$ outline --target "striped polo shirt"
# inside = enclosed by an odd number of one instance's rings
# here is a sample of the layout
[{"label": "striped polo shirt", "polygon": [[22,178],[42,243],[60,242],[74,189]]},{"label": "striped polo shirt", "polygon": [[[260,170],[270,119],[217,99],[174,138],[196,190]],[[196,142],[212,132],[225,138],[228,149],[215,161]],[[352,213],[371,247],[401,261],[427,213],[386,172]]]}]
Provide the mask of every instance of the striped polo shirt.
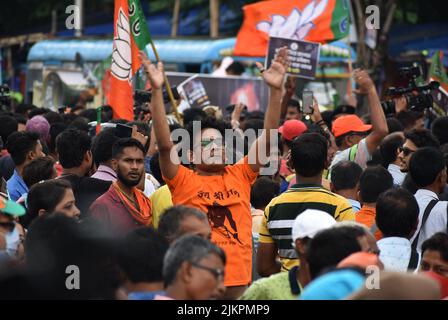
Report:
[{"label": "striped polo shirt", "polygon": [[265,210],[259,235],[259,243],[275,243],[277,247],[282,266],[282,271],[286,271],[299,264],[298,258],[292,242],[292,228],[295,218],[300,214],[307,209],[314,209],[326,212],[335,218],[335,221],[354,220],[355,216],[352,210],[352,207],[348,200],[323,188],[321,185],[307,184],[296,184],[286,191],[277,197],[271,200]]}]

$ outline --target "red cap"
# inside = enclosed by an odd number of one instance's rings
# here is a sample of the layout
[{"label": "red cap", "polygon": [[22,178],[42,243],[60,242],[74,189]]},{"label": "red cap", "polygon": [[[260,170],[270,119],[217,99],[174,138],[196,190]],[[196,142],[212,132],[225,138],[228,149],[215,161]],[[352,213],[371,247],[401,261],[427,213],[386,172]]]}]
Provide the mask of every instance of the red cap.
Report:
[{"label": "red cap", "polygon": [[370,130],[373,126],[364,124],[362,120],[358,116],[354,115],[346,115],[338,118],[333,122],[332,127],[333,134],[335,138],[351,132],[366,132]]},{"label": "red cap", "polygon": [[307,127],[303,121],[297,120],[293,119],[295,120],[288,120],[284,122],[284,123],[279,129],[280,134],[282,135],[285,140],[291,141],[295,138],[300,135],[307,130]]}]

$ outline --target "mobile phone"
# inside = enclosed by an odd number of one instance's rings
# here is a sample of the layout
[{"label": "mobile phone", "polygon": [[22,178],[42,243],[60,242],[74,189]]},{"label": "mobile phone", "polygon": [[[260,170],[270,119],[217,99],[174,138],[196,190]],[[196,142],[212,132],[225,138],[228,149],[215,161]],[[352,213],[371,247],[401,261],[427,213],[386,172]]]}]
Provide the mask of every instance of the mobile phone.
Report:
[{"label": "mobile phone", "polygon": [[120,138],[130,138],[132,135],[132,127],[122,124],[117,124],[115,128],[115,135]]},{"label": "mobile phone", "polygon": [[313,92],[310,90],[303,90],[302,97],[302,113],[305,114],[312,114],[313,112]]}]

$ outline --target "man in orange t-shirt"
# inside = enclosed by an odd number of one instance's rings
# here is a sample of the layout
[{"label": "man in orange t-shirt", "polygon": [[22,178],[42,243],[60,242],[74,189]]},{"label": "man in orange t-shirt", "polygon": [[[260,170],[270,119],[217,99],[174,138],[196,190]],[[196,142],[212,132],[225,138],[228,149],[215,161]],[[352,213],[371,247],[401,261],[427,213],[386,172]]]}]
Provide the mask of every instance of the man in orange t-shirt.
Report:
[{"label": "man in orange t-shirt", "polygon": [[[227,258],[224,281],[227,291],[225,298],[236,299],[241,295],[251,281],[252,257],[252,221],[250,207],[250,188],[264,164],[261,159],[271,153],[269,139],[277,137],[277,133],[270,130],[278,128],[283,83],[288,62],[286,49],[282,47],[268,70],[262,70],[262,75],[270,90],[269,104],[266,112],[263,132],[251,147],[249,154],[236,164],[226,166],[226,152],[224,142],[225,124],[215,119],[206,119],[201,121],[198,128],[198,122],[190,124],[187,137],[181,137],[189,139],[188,154],[190,162],[194,163],[194,171],[179,165],[178,153],[173,147],[167,122],[163,100],[162,87],[164,83],[163,64],[159,62],[157,66],[153,65],[144,54],[140,55],[152,88],[151,105],[154,129],[160,156],[160,165],[163,176],[172,194],[173,204],[193,206],[207,213],[212,230],[212,241],[225,251]],[[258,68],[262,69],[261,63]]]},{"label": "man in orange t-shirt", "polygon": [[393,178],[389,172],[382,166],[373,166],[366,168],[360,177],[360,186],[359,197],[364,206],[357,212],[355,217],[356,221],[364,225],[371,230],[377,240],[381,240],[382,236],[381,232],[376,227],[375,221],[376,215],[376,202],[380,194],[393,187]]}]

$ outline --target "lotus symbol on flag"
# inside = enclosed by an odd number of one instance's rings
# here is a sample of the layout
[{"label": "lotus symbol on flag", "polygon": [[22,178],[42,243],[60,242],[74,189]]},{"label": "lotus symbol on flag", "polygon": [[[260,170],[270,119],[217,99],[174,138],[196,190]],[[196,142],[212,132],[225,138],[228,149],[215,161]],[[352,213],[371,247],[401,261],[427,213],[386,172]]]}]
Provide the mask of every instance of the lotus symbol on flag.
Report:
[{"label": "lotus symbol on flag", "polygon": [[261,31],[266,33],[271,37],[276,37],[287,38],[295,40],[300,40],[304,39],[315,25],[312,21],[323,13],[328,3],[328,0],[320,0],[318,4],[316,0],[312,0],[304,9],[301,13],[299,9],[294,8],[288,16],[276,15],[272,15],[272,22],[264,21],[258,23],[256,28]]},{"label": "lotus symbol on flag", "polygon": [[114,46],[112,55],[111,72],[113,76],[122,81],[127,80],[131,80],[132,73],[131,66],[132,65],[131,50],[130,27],[128,19],[123,12],[122,7],[119,10],[119,16],[117,20],[117,33],[114,39]]}]

